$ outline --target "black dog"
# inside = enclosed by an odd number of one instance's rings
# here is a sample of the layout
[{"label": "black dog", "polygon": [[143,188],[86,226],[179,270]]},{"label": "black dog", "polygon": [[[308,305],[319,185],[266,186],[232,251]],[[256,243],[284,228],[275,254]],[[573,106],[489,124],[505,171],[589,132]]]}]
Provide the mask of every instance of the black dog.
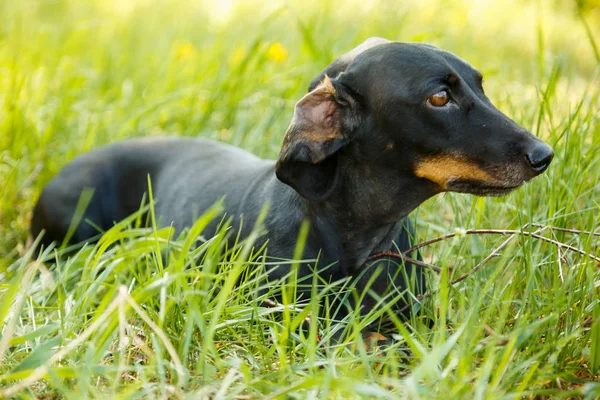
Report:
[{"label": "black dog", "polygon": [[[457,56],[428,45],[390,42],[379,38],[372,38],[331,64],[309,85],[310,92],[298,102],[277,161],[262,160],[240,149],[206,140],[179,138],[154,138],[132,139],[106,146],[75,159],[45,188],[35,208],[31,229],[35,238],[44,230],[43,243],[61,242],[65,237],[82,190],[87,186],[96,190],[84,216],[104,230],[137,210],[147,189],[147,174],[151,177],[157,213],[163,226],[172,224],[179,230],[189,226],[210,206],[224,196],[227,215],[243,217],[242,236],[249,234],[265,202],[271,203],[266,224],[269,256],[292,258],[301,222],[310,221],[310,231],[304,252],[304,258],[318,258],[321,266],[335,264],[326,271],[332,280],[362,275],[357,287],[364,288],[373,271],[364,272],[369,256],[386,251],[402,251],[409,248],[412,229],[406,216],[426,199],[440,192],[451,191],[490,196],[506,194],[545,170],[554,156],[551,148],[496,109],[482,91],[482,75]],[[396,268],[387,268],[372,283],[371,288],[380,296],[386,295],[390,284],[398,290],[407,287],[406,276],[413,276],[419,291],[423,290],[423,275],[419,269],[408,264],[401,275]],[[90,225],[81,223],[75,231],[71,242],[84,242],[99,232]],[[302,265],[298,273],[303,277],[311,272],[309,265]],[[363,302],[366,312],[375,305],[375,299]],[[278,278],[288,271],[278,269],[271,274]],[[217,222],[206,230],[213,234]]]}]

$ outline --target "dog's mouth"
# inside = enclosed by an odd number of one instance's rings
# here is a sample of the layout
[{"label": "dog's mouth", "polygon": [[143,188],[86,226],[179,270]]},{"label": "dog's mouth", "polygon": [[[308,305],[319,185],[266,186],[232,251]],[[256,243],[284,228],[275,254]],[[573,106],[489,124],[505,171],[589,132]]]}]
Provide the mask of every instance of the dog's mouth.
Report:
[{"label": "dog's mouth", "polygon": [[446,190],[454,192],[465,193],[481,196],[502,196],[508,194],[522,185],[524,182],[517,184],[507,184],[500,182],[496,184],[474,180],[464,179],[451,179],[446,184]]},{"label": "dog's mouth", "polygon": [[465,156],[452,154],[421,159],[416,165],[415,172],[416,177],[424,178],[438,185],[440,191],[458,192],[482,196],[503,196],[516,189],[542,172],[533,171],[525,167],[524,162],[507,162],[500,164],[487,164],[474,162]]}]

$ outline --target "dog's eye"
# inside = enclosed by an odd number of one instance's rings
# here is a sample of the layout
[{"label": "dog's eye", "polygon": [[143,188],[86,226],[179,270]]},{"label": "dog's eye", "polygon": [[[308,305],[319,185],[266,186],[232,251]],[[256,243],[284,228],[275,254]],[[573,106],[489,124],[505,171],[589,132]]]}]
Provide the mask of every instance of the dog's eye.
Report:
[{"label": "dog's eye", "polygon": [[434,94],[427,99],[428,102],[432,105],[436,107],[441,107],[445,105],[449,102],[450,98],[449,94],[445,89]]}]

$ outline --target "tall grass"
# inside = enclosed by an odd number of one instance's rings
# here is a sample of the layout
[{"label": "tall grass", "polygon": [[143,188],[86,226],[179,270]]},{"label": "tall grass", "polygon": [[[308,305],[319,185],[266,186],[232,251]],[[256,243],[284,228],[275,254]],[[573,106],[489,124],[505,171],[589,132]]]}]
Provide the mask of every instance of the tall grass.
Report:
[{"label": "tall grass", "polygon": [[[446,398],[599,397],[600,333],[598,290],[598,236],[600,202],[600,92],[597,54],[600,14],[593,2],[453,1],[391,2],[251,2],[157,1],[0,1],[0,322],[0,397],[31,398],[145,397],[150,398]],[[430,200],[413,213],[422,240],[458,231],[458,235],[423,248],[426,261],[442,268],[441,274],[429,273],[433,294],[422,301],[421,314],[405,324],[395,319],[394,343],[386,348],[367,347],[357,336],[364,326],[388,314],[384,304],[364,319],[355,313],[340,321],[324,316],[326,294],[348,295],[348,282],[322,282],[317,274],[297,283],[292,261],[279,265],[291,272],[280,282],[267,282],[263,255],[269,249],[253,247],[261,226],[247,240],[237,241],[226,225],[216,234],[202,230],[218,213],[218,203],[184,233],[151,225],[146,228],[137,214],[115,226],[97,242],[63,256],[49,248],[34,260],[27,232],[32,206],[43,186],[70,159],[97,146],[131,136],[174,135],[203,136],[233,143],[264,157],[275,157],[294,105],[320,70],[335,57],[372,35],[405,41],[426,41],[457,53],[484,72],[486,92],[499,108],[555,147],[556,157],[548,172],[507,197],[490,199],[448,193]],[[313,296],[294,303],[288,295],[280,305],[270,301],[281,291],[292,291],[299,285],[313,286]],[[492,258],[456,285],[448,284],[477,265],[509,238],[513,238]],[[468,229],[524,230],[525,234],[495,235],[462,233]],[[342,330],[350,333],[340,342],[330,340]],[[531,236],[535,231],[555,244]]]}]

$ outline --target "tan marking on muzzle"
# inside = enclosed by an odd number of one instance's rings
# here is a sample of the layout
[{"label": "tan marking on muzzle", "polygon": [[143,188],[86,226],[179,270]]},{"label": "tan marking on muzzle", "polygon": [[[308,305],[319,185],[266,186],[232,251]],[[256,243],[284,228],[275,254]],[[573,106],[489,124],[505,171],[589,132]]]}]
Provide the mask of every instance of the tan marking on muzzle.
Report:
[{"label": "tan marking on muzzle", "polygon": [[427,179],[437,184],[443,189],[447,189],[447,183],[451,180],[472,180],[486,182],[494,182],[495,180],[489,173],[482,169],[474,163],[468,160],[464,157],[453,155],[444,155],[427,158],[419,161],[415,169],[415,175],[419,177]]}]

